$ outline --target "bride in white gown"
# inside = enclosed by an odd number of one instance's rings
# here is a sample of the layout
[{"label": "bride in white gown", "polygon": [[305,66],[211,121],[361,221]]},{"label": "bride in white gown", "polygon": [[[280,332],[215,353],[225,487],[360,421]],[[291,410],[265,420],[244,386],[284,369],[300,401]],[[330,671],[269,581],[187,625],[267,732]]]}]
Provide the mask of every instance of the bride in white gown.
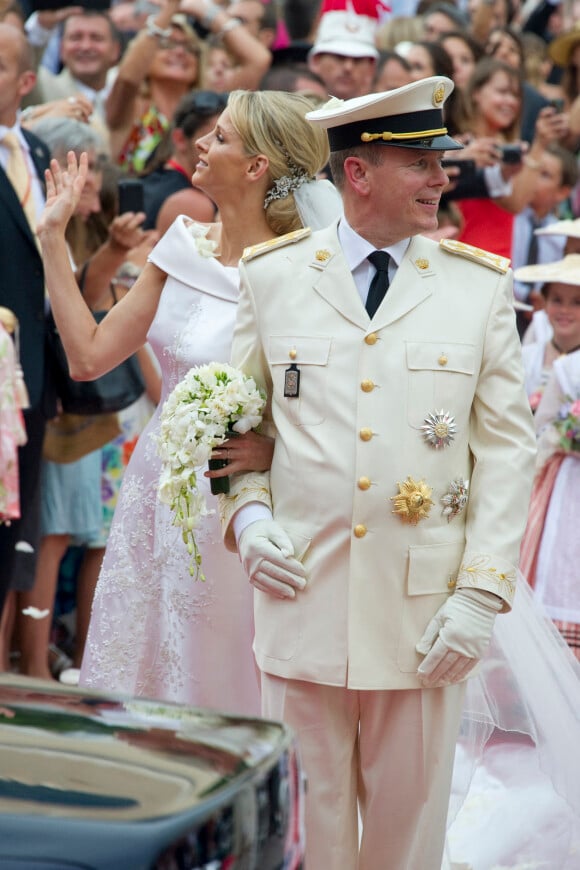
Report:
[{"label": "bride in white gown", "polygon": [[[87,379],[111,369],[148,339],[163,371],[163,399],[191,366],[213,361],[228,361],[238,294],[237,264],[245,247],[270,240],[274,235],[302,227],[292,194],[264,208],[265,195],[281,176],[301,184],[325,164],[328,154],[326,134],[306,122],[304,115],[311,107],[309,99],[295,94],[234,92],[229,101],[244,101],[244,116],[255,118],[266,130],[270,154],[257,153],[250,140],[252,131],[235,128],[226,109],[212,132],[197,142],[200,158],[192,181],[216,202],[222,222],[203,228],[179,217],[155,249],[135,286],[97,327],[83,301],[64,255],[64,230],[84,184],[87,164],[69,157],[68,174],[53,167],[46,207],[39,229],[49,294],[73,375]],[[257,715],[260,709],[257,677],[251,648],[253,636],[252,591],[237,559],[224,549],[216,516],[208,517],[197,532],[206,582],[193,581],[189,573],[189,555],[168,510],[156,497],[160,465],[154,440],[159,425],[157,413],[142,435],[126,472],[95,597],[81,678],[85,686]],[[251,432],[228,443],[231,472],[270,467],[271,441]],[[209,253],[204,232],[215,245],[215,257]]]}]

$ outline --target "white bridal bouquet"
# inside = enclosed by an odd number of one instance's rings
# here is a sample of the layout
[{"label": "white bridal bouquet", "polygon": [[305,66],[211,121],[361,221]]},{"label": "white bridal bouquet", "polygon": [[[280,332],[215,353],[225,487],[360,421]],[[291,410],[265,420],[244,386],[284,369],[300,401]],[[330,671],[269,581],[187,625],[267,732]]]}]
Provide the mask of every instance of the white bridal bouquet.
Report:
[{"label": "white bridal bouquet", "polygon": [[161,411],[158,450],[162,463],[158,492],[161,502],[169,505],[174,514],[174,524],[182,529],[183,539],[192,558],[190,573],[197,579],[205,579],[200,571],[201,559],[194,533],[202,517],[209,513],[203,496],[197,489],[197,470],[208,462],[212,451],[234,433],[243,434],[259,425],[265,401],[263,393],[258,389],[254,380],[233,367],[222,363],[213,362],[206,365],[192,368],[171,392]]}]

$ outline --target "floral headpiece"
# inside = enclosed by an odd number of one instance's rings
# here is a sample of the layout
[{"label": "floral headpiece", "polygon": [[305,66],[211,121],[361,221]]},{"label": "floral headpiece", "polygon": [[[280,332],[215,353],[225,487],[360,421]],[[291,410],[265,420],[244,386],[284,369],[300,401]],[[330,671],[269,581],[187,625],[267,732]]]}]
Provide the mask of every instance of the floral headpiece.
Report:
[{"label": "floral headpiece", "polygon": [[301,185],[310,180],[308,173],[303,169],[293,166],[290,175],[284,175],[274,181],[273,185],[266,194],[264,202],[264,209],[266,209],[270,203],[276,200],[285,198],[292,192],[298,189]]}]

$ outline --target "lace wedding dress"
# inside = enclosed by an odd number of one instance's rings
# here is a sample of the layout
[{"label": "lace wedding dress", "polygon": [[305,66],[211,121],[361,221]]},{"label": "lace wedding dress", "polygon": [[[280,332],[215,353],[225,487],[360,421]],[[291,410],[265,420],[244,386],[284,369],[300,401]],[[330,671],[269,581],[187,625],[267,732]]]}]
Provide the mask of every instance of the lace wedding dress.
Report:
[{"label": "lace wedding dress", "polygon": [[[201,256],[183,217],[177,219],[151,254],[150,260],[168,275],[148,338],[162,370],[163,388],[161,404],[143,432],[126,471],[96,591],[80,681],[83,686],[255,715],[260,712],[258,680],[253,657],[253,600],[251,587],[236,555],[227,552],[223,546],[217,513],[205,518],[197,531],[205,582],[192,580],[189,570],[190,559],[178,529],[172,525],[171,511],[157,499],[157,488],[160,466],[156,445],[160,409],[167,395],[191,367],[213,361],[228,361],[238,298],[238,269],[222,266],[218,259]],[[208,480],[198,475],[209,507],[218,503],[210,493]]]}]

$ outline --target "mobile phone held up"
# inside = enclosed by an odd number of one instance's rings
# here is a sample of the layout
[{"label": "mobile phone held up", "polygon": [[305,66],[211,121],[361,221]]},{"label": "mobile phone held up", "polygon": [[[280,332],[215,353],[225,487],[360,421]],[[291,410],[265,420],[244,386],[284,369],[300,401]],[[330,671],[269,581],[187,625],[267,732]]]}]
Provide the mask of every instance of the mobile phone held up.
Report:
[{"label": "mobile phone held up", "polygon": [[475,161],[470,159],[453,159],[444,159],[440,162],[444,170],[451,167],[459,169],[459,176],[466,176],[474,174],[476,167]]},{"label": "mobile phone held up", "polygon": [[505,145],[499,146],[500,155],[501,162],[513,165],[518,164],[522,162],[523,154],[521,146],[517,144],[509,144]]},{"label": "mobile phone held up", "polygon": [[560,114],[564,112],[565,102],[564,104],[564,99],[560,98],[551,99],[549,103],[552,108],[554,108],[557,113]]},{"label": "mobile phone held up", "polygon": [[119,179],[118,186],[118,191],[119,215],[128,212],[144,212],[144,196],[143,183],[141,179],[127,178]]}]

